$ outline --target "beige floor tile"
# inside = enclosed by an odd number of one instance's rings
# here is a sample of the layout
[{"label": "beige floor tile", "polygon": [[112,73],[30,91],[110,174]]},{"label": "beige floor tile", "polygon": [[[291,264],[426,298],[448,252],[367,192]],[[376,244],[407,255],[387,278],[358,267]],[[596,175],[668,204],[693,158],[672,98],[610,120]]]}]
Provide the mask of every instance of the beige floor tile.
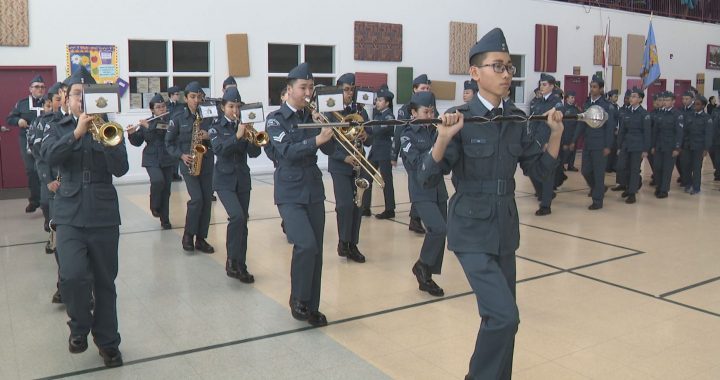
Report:
[{"label": "beige floor tile", "polygon": [[553,362],[542,364],[513,374],[513,379],[520,380],[576,380],[587,379],[589,378]]}]

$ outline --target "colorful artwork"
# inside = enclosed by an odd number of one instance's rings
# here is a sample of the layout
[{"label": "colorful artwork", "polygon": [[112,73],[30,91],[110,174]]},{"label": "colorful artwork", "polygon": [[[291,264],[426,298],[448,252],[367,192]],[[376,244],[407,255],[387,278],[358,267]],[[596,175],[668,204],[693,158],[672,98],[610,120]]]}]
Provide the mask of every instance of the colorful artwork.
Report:
[{"label": "colorful artwork", "polygon": [[117,52],[117,47],[112,45],[67,45],[66,53],[67,57],[67,75],[69,76],[83,66],[89,71],[98,84],[109,83],[115,83],[119,75],[119,70]]},{"label": "colorful artwork", "polygon": [[712,45],[707,45],[706,65],[706,69],[720,70],[720,46]]},{"label": "colorful artwork", "polygon": [[400,24],[355,21],[354,26],[354,59],[364,61],[394,61],[398,62],[402,60],[402,25]]}]

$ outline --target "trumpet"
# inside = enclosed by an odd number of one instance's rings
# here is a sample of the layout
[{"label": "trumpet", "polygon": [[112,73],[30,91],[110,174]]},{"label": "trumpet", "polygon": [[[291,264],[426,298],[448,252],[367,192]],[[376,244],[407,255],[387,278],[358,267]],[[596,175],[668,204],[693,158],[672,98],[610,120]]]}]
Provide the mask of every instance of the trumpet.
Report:
[{"label": "trumpet", "polygon": [[[265,147],[269,142],[269,135],[264,131],[258,131],[250,124],[245,124],[245,132],[243,136],[248,142],[259,147]],[[239,115],[230,115],[229,118],[236,122],[240,123]]]},{"label": "trumpet", "polygon": [[91,127],[90,125],[89,131],[94,139],[103,145],[113,147],[121,143],[123,139],[123,128],[119,123],[110,121],[106,123],[99,115],[95,114],[90,121]]}]

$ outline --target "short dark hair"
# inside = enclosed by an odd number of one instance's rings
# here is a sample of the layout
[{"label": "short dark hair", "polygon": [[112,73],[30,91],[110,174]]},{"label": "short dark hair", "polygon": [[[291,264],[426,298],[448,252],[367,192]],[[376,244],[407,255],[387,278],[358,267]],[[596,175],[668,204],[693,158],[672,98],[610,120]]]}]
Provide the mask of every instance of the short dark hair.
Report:
[{"label": "short dark hair", "polygon": [[487,53],[480,53],[475,55],[474,55],[470,61],[470,65],[480,67],[483,63],[486,57],[487,57]]}]

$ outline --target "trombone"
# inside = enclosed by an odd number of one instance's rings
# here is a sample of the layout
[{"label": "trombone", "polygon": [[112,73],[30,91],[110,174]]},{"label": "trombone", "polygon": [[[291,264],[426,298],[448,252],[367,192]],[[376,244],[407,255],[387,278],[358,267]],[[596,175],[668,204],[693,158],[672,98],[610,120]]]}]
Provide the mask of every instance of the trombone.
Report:
[{"label": "trombone", "polygon": [[[325,124],[332,126],[334,133],[334,137],[347,153],[354,158],[358,168],[364,170],[382,189],[386,185],[381,174],[369,161],[362,152],[362,151],[355,146],[355,142],[365,130],[361,128],[364,124],[364,119],[358,114],[343,115],[336,111],[331,114],[340,122],[332,123],[323,113],[317,112],[321,120],[320,125],[314,124],[302,124],[297,126],[300,128],[316,128],[321,127]],[[364,189],[369,187],[369,182],[363,178],[357,178],[354,183],[358,189],[358,194],[361,196],[356,196],[356,204],[361,200]],[[308,98],[306,98],[306,108],[312,112],[317,111],[317,105]]]}]

